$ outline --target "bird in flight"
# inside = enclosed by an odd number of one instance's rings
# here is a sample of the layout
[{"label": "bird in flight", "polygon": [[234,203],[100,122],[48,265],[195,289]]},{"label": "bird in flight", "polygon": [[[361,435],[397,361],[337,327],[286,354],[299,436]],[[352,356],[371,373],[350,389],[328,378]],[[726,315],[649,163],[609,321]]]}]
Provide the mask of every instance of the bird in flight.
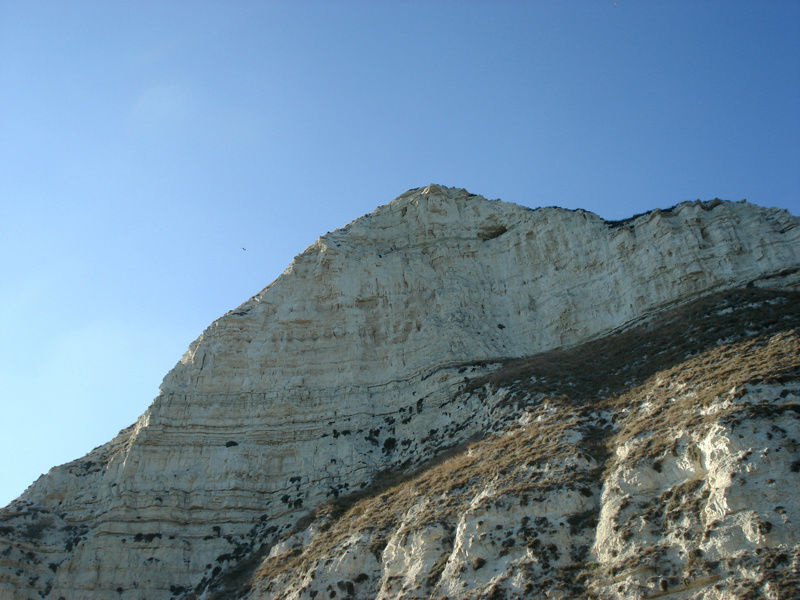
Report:
[{"label": "bird in flight", "polygon": [[244,247],[242,247],[242,251],[246,251],[246,248]]}]

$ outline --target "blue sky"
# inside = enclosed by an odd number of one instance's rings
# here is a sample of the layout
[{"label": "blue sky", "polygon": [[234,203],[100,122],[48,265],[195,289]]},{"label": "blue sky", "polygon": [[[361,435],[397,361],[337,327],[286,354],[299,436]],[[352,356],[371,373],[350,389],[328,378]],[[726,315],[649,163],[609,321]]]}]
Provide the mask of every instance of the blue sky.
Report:
[{"label": "blue sky", "polygon": [[800,2],[571,1],[509,2],[0,2],[0,425],[0,506],[53,466],[74,459],[111,438],[147,408],[164,375],[207,324],[267,285],[308,243],[411,188],[435,182],[530,206],[584,207],[610,220],[696,198],[740,199],[800,211]]}]

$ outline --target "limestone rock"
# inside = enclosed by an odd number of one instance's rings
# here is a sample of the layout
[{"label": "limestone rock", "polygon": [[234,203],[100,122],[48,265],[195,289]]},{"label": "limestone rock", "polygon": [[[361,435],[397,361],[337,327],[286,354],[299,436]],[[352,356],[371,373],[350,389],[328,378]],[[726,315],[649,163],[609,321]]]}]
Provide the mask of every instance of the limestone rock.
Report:
[{"label": "limestone rock", "polygon": [[[506,430],[510,419],[574,419],[559,412],[510,416],[508,407],[516,398],[510,385],[473,394],[477,382],[508,369],[509,361],[585,343],[721,290],[746,286],[791,290],[800,286],[800,230],[797,219],[785,212],[736,202],[687,203],[620,222],[606,222],[592,213],[551,208],[531,209],[478,197],[461,190],[431,185],[405,194],[339,230],[322,236],[260,293],[214,322],[195,342],[163,382],[158,396],[135,424],[83,458],[52,470],[0,513],[0,596],[11,599],[37,597],[66,599],[208,597],[228,585],[245,594],[238,579],[302,549],[312,551],[324,519],[301,526],[311,510],[372,490],[386,471],[409,472],[471,437],[494,431],[511,443],[525,434]],[[407,508],[400,523],[387,525],[385,541],[358,532],[313,572],[363,571],[330,584],[339,597],[357,594],[358,578],[380,597],[396,597],[433,579],[442,594],[466,597],[509,569],[517,542],[493,551],[496,534],[482,537],[480,520],[498,527],[524,513],[500,511],[476,520],[416,527],[437,510],[435,498]],[[583,493],[564,486],[555,499],[531,495],[525,515],[555,523],[569,515],[596,513],[597,532],[581,527],[578,542],[556,528],[549,543],[584,554],[567,564],[611,563],[638,552],[646,537],[623,540],[615,527],[628,514],[597,488],[598,480]],[[718,429],[682,432],[686,448],[697,446],[709,455],[701,475],[722,482],[741,446],[721,422]],[[576,418],[575,428],[534,444],[558,452],[579,446],[589,432],[606,427],[612,412]],[[755,516],[746,535],[721,518],[721,534],[706,545],[720,556],[735,548],[753,548],[760,517]],[[596,474],[600,459],[577,454],[547,471],[548,485]],[[308,597],[301,570],[274,576],[284,587],[254,581],[253,597]],[[673,487],[687,473],[682,445],[674,462],[664,462],[665,480],[635,490],[640,503]],[[639,465],[620,462],[608,475],[607,485],[633,485]],[[719,517],[733,501],[721,483],[707,490]],[[497,493],[489,480],[474,501],[478,515]],[[466,584],[454,574],[471,571],[480,585]],[[792,295],[769,297],[780,306],[797,301]],[[548,565],[567,565],[561,554],[548,558]],[[696,547],[675,543],[675,551],[692,552]],[[796,535],[788,530],[779,540],[787,545]],[[598,594],[616,594],[597,582]],[[794,440],[789,422],[778,424]],[[774,469],[764,462],[764,482]],[[797,518],[786,506],[786,524]]]},{"label": "limestone rock", "polygon": [[[753,291],[716,294],[662,315],[659,320],[570,349],[509,362],[455,396],[454,404],[478,394],[488,408],[490,434],[462,448],[453,456],[418,473],[376,487],[368,497],[315,511],[315,518],[293,535],[303,546],[277,546],[253,571],[248,600],[327,598],[596,598],[611,599],[673,597],[690,599],[791,598],[800,590],[800,508],[794,499],[800,473],[800,294]],[[247,593],[236,582],[222,579],[216,589]]]}]

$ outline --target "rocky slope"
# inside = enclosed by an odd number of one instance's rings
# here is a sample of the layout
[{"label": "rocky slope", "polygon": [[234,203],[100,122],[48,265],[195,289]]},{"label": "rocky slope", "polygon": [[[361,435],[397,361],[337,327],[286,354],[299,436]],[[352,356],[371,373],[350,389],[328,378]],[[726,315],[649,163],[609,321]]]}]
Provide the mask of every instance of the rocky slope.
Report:
[{"label": "rocky slope", "polygon": [[81,459],[52,470],[0,513],[0,597],[65,599],[215,597],[477,597],[527,594],[690,597],[713,590],[718,597],[740,597],[744,589],[777,597],[798,582],[797,514],[790,491],[798,486],[798,287],[800,283],[800,226],[791,214],[744,203],[687,203],[620,222],[607,222],[590,213],[552,208],[531,210],[474,196],[463,190],[430,186],[411,191],[314,243],[270,286],[211,325],[165,378],[159,395],[137,423]]},{"label": "rocky slope", "polygon": [[268,554],[242,572],[219,579],[216,598],[243,596],[252,600],[310,598],[791,598],[800,595],[800,507],[793,499],[800,482],[800,293],[741,290],[712,295],[660,316],[653,322],[573,348],[507,362],[489,376],[478,378],[452,399],[454,404],[468,403],[476,395],[489,408],[481,417],[489,434],[454,449],[450,456],[415,473],[398,472],[364,493],[319,508]]}]

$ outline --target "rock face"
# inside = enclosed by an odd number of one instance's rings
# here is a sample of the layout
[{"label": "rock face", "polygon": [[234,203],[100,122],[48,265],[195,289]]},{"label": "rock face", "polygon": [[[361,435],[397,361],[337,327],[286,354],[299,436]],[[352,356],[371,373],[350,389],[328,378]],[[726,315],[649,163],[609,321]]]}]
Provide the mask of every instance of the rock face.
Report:
[{"label": "rock face", "polygon": [[[459,449],[443,461],[377,486],[368,496],[321,508],[261,562],[250,577],[248,599],[305,598],[620,598],[792,598],[800,592],[800,508],[793,498],[800,474],[800,293],[747,290],[714,294],[662,314],[655,321],[569,349],[508,361],[489,375],[476,379],[452,399],[457,406],[479,396],[487,410],[480,416],[490,434]],[[232,577],[227,587],[243,596],[241,582]]]},{"label": "rock face", "polygon": [[800,226],[789,213],[738,202],[687,203],[620,222],[606,222],[592,213],[551,208],[533,210],[434,185],[411,191],[312,244],[266,289],[210,325],[165,378],[158,396],[137,423],[85,457],[52,470],[0,513],[0,598],[187,598],[478,597],[546,593],[555,596],[641,597],[672,593],[737,597],[745,588],[769,595],[797,584],[799,511],[790,493],[799,484],[798,343],[800,268]]}]

